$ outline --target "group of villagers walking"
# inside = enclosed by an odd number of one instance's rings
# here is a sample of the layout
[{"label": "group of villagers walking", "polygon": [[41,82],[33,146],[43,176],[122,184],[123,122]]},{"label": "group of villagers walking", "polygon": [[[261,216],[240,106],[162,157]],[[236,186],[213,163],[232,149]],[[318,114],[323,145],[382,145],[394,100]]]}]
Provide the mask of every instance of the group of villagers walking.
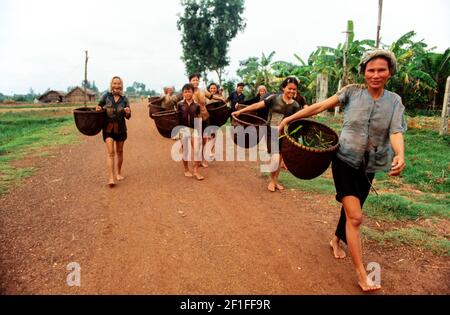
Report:
[{"label": "group of villagers walking", "polygon": [[[387,171],[390,176],[400,176],[405,166],[403,134],[406,130],[403,105],[400,96],[385,89],[386,84],[391,76],[395,74],[397,65],[396,59],[393,53],[387,50],[375,49],[365,53],[360,62],[359,70],[366,83],[348,85],[326,100],[302,108],[296,99],[299,82],[295,77],[287,77],[281,85],[282,93],[268,96],[249,106],[235,110],[239,104],[233,109],[232,116],[239,117],[242,113],[266,110],[268,125],[277,128],[281,135],[286,125],[295,120],[310,117],[338,106],[342,106],[344,119],[339,141],[339,148],[332,162],[332,171],[336,192],[336,200],[342,204],[340,216],[335,233],[329,244],[335,259],[343,259],[347,255],[341,242],[346,243],[355,268],[358,284],[364,292],[378,290],[381,286],[369,279],[363,263],[360,226],[363,218],[362,208],[371,187],[375,172]],[[127,138],[125,119],[130,119],[131,112],[128,100],[123,93],[123,83],[120,77],[113,77],[109,92],[103,95],[96,110],[106,109],[108,120],[102,133],[107,148],[108,184],[112,187],[119,181],[124,179],[122,172],[124,142]],[[194,128],[194,119],[199,118],[205,123],[208,118],[207,103],[211,101],[227,101],[219,94],[217,85],[211,84],[207,91],[198,88],[200,75],[192,75],[188,83],[183,86],[181,94],[174,96],[182,125],[190,128]],[[285,189],[278,181],[282,158],[279,151],[269,147],[272,160],[278,166],[271,174],[271,178],[267,188],[272,192]],[[191,173],[187,160],[183,159],[184,176],[204,180],[198,168],[208,166],[203,156],[200,160],[195,162]],[[213,135],[201,135],[192,133],[180,135],[182,139],[191,139],[183,142],[184,151],[196,141],[214,141]],[[117,176],[114,167],[117,156]]]}]

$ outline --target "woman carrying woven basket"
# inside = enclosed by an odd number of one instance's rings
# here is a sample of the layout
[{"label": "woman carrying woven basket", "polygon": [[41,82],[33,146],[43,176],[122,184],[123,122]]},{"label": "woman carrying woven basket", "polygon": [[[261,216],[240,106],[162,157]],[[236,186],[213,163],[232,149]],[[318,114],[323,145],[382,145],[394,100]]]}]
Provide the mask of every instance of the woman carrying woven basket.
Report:
[{"label": "woman carrying woven basket", "polygon": [[[219,93],[219,88],[217,84],[213,82],[212,82],[208,85],[207,90],[209,93],[209,95],[206,100],[206,105],[214,103],[221,102],[226,103],[226,101]],[[214,156],[216,138],[215,137],[215,131],[211,131],[204,135],[206,139],[205,147],[204,152],[209,152],[209,156],[208,160],[210,161],[214,160],[215,154]]]},{"label": "woman carrying woven basket", "polygon": [[380,285],[374,283],[368,277],[363,263],[360,230],[362,219],[362,208],[370,189],[375,171],[389,171],[389,176],[400,176],[405,166],[404,157],[404,144],[403,133],[407,130],[404,118],[404,108],[400,96],[383,88],[388,80],[396,71],[396,59],[393,53],[387,50],[375,49],[364,54],[359,67],[360,73],[364,75],[365,85],[350,85],[345,87],[336,94],[326,100],[310,106],[283,120],[278,128],[281,132],[286,125],[295,120],[312,116],[340,105],[344,107],[344,120],[343,127],[340,137],[340,147],[332,163],[332,170],[336,191],[336,199],[343,204],[340,218],[335,235],[330,243],[335,258],[344,258],[346,254],[339,244],[341,240],[348,244],[348,248],[354,264],[358,278],[358,283],[363,291],[371,291],[380,289]]},{"label": "woman carrying woven basket", "polygon": [[[281,86],[283,93],[281,94],[272,95],[259,102],[236,111],[231,114],[236,117],[243,113],[255,111],[259,109],[268,108],[268,117],[267,121],[269,126],[278,126],[284,117],[289,117],[300,109],[300,105],[293,99],[296,94],[299,83],[297,79],[293,77],[288,77],[282,82]],[[280,171],[280,167],[282,159],[280,153],[279,142],[277,141],[272,141],[271,135],[275,133],[269,127],[267,141],[268,150],[271,155],[271,180],[267,188],[270,191],[275,193],[276,189],[282,190],[285,188],[278,182],[278,178]],[[278,146],[273,149],[272,145],[273,142],[279,143]]]},{"label": "woman carrying woven basket", "polygon": [[[122,171],[124,142],[127,138],[127,131],[125,119],[130,119],[131,113],[129,102],[127,98],[123,93],[123,82],[121,78],[117,76],[112,78],[110,85],[110,91],[104,94],[101,98],[96,108],[97,111],[104,109],[106,110],[107,121],[105,126],[102,131],[103,139],[106,144],[108,157],[107,160],[107,166],[109,177],[108,185],[111,187],[115,186],[117,180],[123,180]],[[117,153],[117,176],[115,173],[115,157]]]}]

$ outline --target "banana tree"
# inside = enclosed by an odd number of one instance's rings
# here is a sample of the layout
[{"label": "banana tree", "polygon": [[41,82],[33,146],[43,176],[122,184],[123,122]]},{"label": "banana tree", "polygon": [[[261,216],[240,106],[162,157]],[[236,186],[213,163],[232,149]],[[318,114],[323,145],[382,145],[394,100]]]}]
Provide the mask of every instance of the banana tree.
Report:
[{"label": "banana tree", "polygon": [[272,60],[276,52],[272,51],[269,55],[262,54],[261,58],[255,57],[251,57],[247,59],[240,62],[240,68],[237,72],[237,76],[241,77],[242,81],[250,87],[250,93],[254,95],[259,85],[265,85],[269,91],[277,91],[278,87],[277,85],[278,81],[273,73],[272,66]]},{"label": "banana tree", "polygon": [[294,53],[294,57],[298,60],[300,64],[296,64],[289,62],[281,61],[277,61],[272,64],[272,67],[274,75],[277,79],[280,82],[288,76],[295,76],[299,81],[299,85],[298,89],[301,94],[306,98],[308,103],[312,103],[311,102],[314,96],[313,90],[314,92],[315,90],[312,85],[313,81],[312,79],[312,66],[304,62],[301,57]]},{"label": "banana tree", "polygon": [[444,94],[446,78],[450,75],[450,48],[448,48],[443,54],[431,52],[427,54],[423,65],[426,72],[433,78],[437,85],[437,87],[431,91],[430,99],[432,99],[431,107],[434,111],[437,103],[442,103],[443,94]]},{"label": "banana tree", "polygon": [[416,34],[413,30],[402,36],[389,47],[384,47],[391,50],[396,56],[398,64],[397,74],[389,81],[387,88],[396,92],[401,95],[406,105],[413,106],[426,105],[430,103],[429,96],[437,87],[435,79],[429,74],[425,68],[428,56],[431,51],[423,41],[414,41],[413,38]]}]

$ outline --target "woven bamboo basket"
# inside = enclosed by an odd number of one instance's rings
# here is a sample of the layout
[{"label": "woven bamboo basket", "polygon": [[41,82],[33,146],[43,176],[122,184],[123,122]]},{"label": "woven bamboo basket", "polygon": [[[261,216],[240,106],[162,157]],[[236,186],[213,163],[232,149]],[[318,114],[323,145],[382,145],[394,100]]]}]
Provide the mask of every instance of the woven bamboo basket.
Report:
[{"label": "woven bamboo basket", "polygon": [[[235,144],[241,147],[248,148],[253,147],[258,144],[263,136],[260,131],[260,127],[267,128],[267,121],[257,116],[248,113],[244,113],[239,115],[239,117],[233,117],[232,122],[232,126],[236,129],[233,132],[233,140]],[[237,127],[243,126],[245,134],[244,137],[244,141],[239,141],[239,139],[242,139],[242,135],[240,138],[237,132],[235,132]],[[247,128],[249,127],[255,127],[253,128]]]},{"label": "woven bamboo basket", "polygon": [[149,100],[149,117],[153,119],[153,114],[164,111],[168,110],[167,109],[161,106],[161,105],[163,98],[159,96],[154,96],[156,97],[150,97]]},{"label": "woven bamboo basket", "polygon": [[[335,131],[325,125],[312,120],[300,119],[292,122],[285,127],[284,132],[285,136],[281,138],[281,154],[288,170],[296,177],[302,179],[312,179],[317,177],[324,173],[329,166],[333,157],[337,151],[339,146],[339,138]],[[322,132],[322,137],[327,141],[331,141],[330,145],[325,149],[311,147],[301,144],[295,139],[288,134],[301,125],[303,126],[300,131],[300,134],[308,137],[313,136],[318,132]]]},{"label": "woven bamboo basket", "polygon": [[215,102],[207,105],[206,106],[207,109],[210,115],[209,120],[209,124],[212,125],[220,127],[226,123],[230,117],[231,111],[227,104],[223,102]]},{"label": "woven bamboo basket", "polygon": [[89,136],[93,136],[98,134],[102,130],[105,125],[106,119],[106,114],[105,110],[97,111],[93,108],[89,107],[80,107],[82,108],[77,108],[73,110],[74,118],[77,129],[83,134]]},{"label": "woven bamboo basket", "polygon": [[153,113],[153,118],[158,131],[163,137],[167,138],[171,138],[172,129],[179,125],[179,113],[174,110],[163,110],[165,111],[158,112],[154,114]]}]

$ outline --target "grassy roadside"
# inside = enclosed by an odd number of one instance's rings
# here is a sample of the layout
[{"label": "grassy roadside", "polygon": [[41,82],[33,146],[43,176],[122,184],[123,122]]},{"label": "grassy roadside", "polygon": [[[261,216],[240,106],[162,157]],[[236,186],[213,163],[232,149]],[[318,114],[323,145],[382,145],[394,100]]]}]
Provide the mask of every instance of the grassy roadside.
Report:
[{"label": "grassy roadside", "polygon": [[25,111],[0,113],[0,194],[5,193],[9,188],[18,183],[24,178],[33,174],[36,168],[32,167],[23,167],[15,165],[22,160],[47,155],[50,149],[56,146],[72,143],[76,140],[76,134],[73,119],[73,115],[70,110],[66,110],[49,109],[38,111]]},{"label": "grassy roadside", "polygon": [[[62,103],[37,104],[30,104],[26,103],[28,104],[0,104],[0,109],[8,110],[11,109],[43,109],[62,108],[82,107],[85,105],[84,104]],[[96,105],[96,103],[88,103],[87,106],[91,107]]]},{"label": "grassy roadside", "polygon": [[[370,219],[389,223],[382,225],[390,228],[383,230],[375,229],[365,226],[362,233],[365,238],[377,241],[381,244],[389,242],[395,244],[403,244],[428,249],[439,255],[450,256],[450,135],[442,137],[435,130],[426,129],[437,124],[432,124],[433,120],[429,117],[415,116],[414,121],[417,127],[409,129],[405,135],[406,159],[407,166],[401,178],[392,178],[382,172],[375,175],[374,186],[380,195],[370,194],[364,206],[364,213]],[[334,183],[329,171],[315,179],[306,181],[297,179],[288,172],[281,172],[280,179],[287,187],[316,193],[335,194]],[[316,117],[317,120],[340,132],[341,118],[329,117]],[[426,228],[420,225],[424,220],[431,221],[430,225]],[[442,225],[448,228],[442,229]]]}]

